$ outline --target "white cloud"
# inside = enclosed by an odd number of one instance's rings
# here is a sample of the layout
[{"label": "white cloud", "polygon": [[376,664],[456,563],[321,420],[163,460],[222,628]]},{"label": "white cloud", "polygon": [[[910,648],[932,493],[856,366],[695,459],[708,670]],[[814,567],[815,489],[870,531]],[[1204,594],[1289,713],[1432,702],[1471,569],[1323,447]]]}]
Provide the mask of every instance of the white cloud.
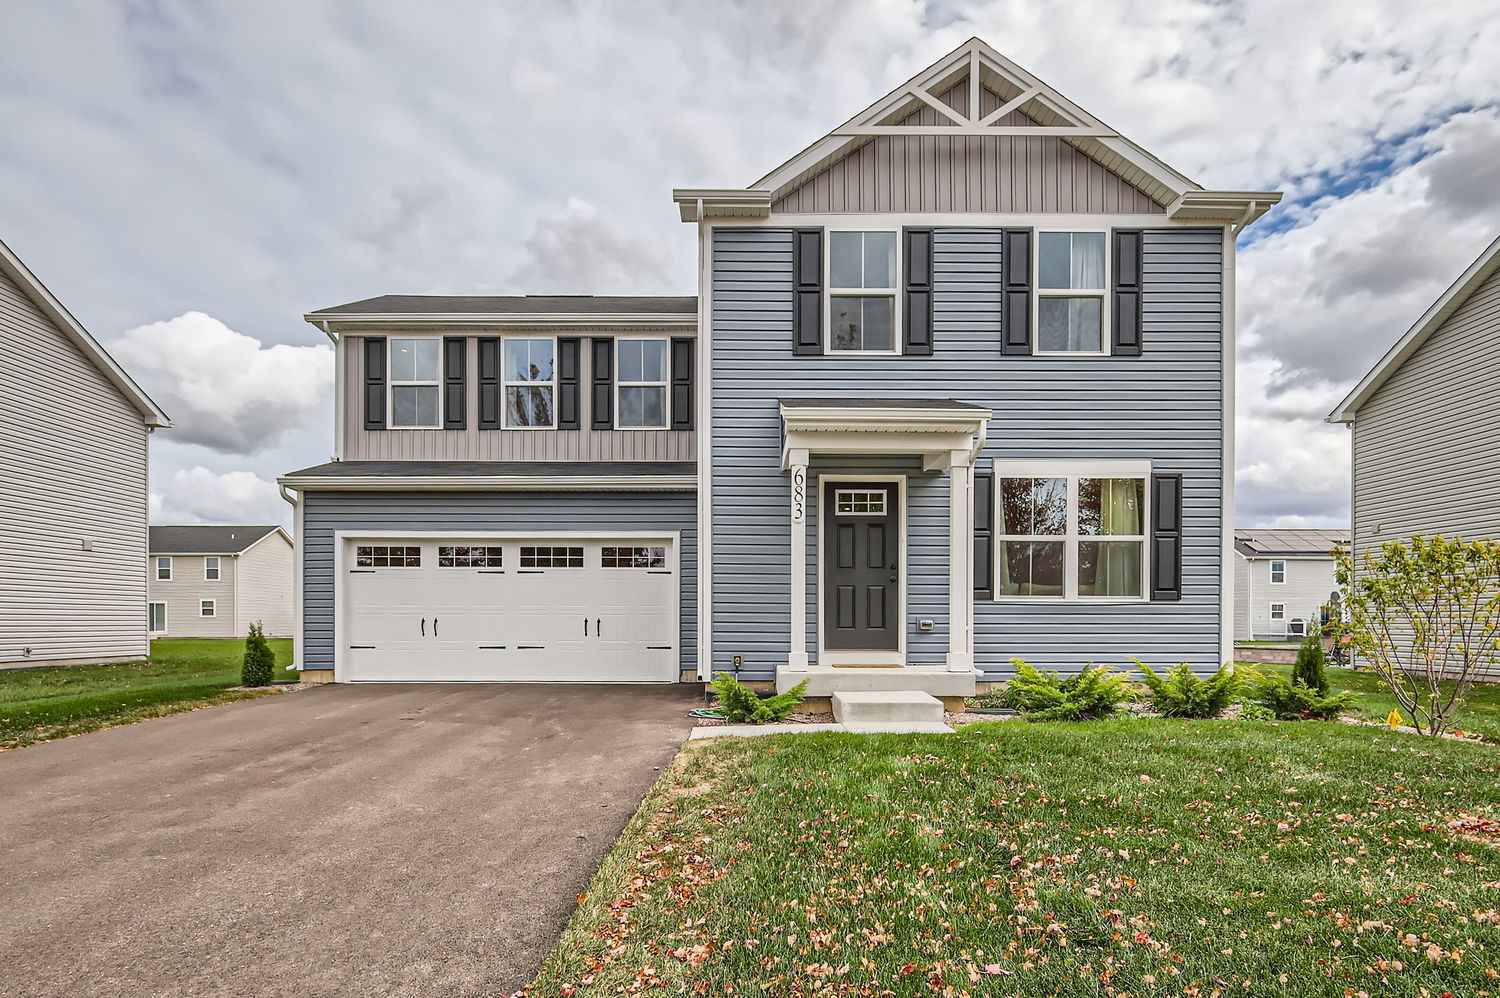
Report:
[{"label": "white cloud", "polygon": [[513,276],[513,283],[533,293],[611,294],[646,287],[658,290],[669,286],[671,275],[671,254],[648,234],[632,230],[601,213],[592,203],[571,196],[560,211],[540,219],[526,245],[530,258]]},{"label": "white cloud", "polygon": [[274,483],[267,481],[248,471],[233,471],[221,474],[199,465],[176,471],[160,491],[153,490],[150,495],[150,521],[155,524],[242,524],[287,523],[290,507],[282,500]]},{"label": "white cloud", "polygon": [[114,356],[142,380],[147,389],[173,419],[172,438],[229,454],[252,455],[274,445],[286,431],[302,426],[314,414],[320,414],[323,398],[333,384],[333,350],[327,346],[262,345],[261,341],[232,330],[214,317],[192,310],[173,319],[137,326],[108,345]]}]

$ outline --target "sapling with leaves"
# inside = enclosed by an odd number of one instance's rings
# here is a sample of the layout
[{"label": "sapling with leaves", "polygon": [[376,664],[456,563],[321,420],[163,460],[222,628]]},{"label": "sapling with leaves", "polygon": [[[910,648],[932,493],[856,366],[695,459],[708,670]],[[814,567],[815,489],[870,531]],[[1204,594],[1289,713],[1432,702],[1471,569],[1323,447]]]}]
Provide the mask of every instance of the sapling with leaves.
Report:
[{"label": "sapling with leaves", "polygon": [[1442,735],[1466,699],[1475,681],[1500,663],[1500,544],[1492,540],[1467,540],[1418,535],[1407,541],[1388,542],[1359,561],[1345,548],[1336,548],[1337,574],[1346,621],[1344,634],[1350,648],[1368,663],[1384,685],[1390,689],[1419,733]]},{"label": "sapling with leaves", "polygon": [[261,623],[256,621],[250,625],[242,667],[241,684],[247,687],[258,687],[270,685],[273,679],[275,666],[275,655],[264,635]]}]

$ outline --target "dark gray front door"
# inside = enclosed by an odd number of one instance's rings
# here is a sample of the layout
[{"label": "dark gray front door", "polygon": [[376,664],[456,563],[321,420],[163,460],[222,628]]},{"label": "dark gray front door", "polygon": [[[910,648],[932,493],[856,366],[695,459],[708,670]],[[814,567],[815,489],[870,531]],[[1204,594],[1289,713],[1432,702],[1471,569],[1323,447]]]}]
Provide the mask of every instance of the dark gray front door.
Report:
[{"label": "dark gray front door", "polygon": [[899,625],[904,615],[900,606],[900,533],[899,486],[892,482],[861,483],[829,482],[824,485],[824,536],[823,599],[825,644],[829,650],[899,650]]}]

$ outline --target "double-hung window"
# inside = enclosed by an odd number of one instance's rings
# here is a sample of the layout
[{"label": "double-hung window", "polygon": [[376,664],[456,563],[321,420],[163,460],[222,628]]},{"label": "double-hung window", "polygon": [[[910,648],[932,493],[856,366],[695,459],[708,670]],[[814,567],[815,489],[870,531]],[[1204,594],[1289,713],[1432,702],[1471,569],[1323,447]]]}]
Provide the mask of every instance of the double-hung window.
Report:
[{"label": "double-hung window", "polygon": [[220,558],[217,556],[206,556],[204,562],[204,579],[208,581],[218,581],[221,577],[221,571]]},{"label": "double-hung window", "polygon": [[1039,354],[1086,353],[1099,354],[1105,351],[1105,305],[1107,293],[1106,234],[1102,232],[1071,232],[1043,231],[1038,234],[1036,334],[1035,352]]},{"label": "double-hung window", "polygon": [[555,426],[555,399],[556,385],[555,362],[555,340],[548,338],[506,338],[504,342],[503,381],[505,412],[505,427],[515,429],[550,428]]},{"label": "double-hung window", "polygon": [[170,581],[172,578],[172,558],[164,556],[155,558],[156,579],[160,581]]},{"label": "double-hung window", "polygon": [[216,600],[208,599],[200,600],[200,616],[205,618],[216,617]]},{"label": "double-hung window", "polygon": [[897,288],[896,233],[889,231],[834,231],[829,234],[828,275],[829,301],[829,351],[834,352],[859,352],[890,353],[896,351],[896,308]]},{"label": "double-hung window", "polygon": [[1286,578],[1286,562],[1282,560],[1272,560],[1269,565],[1270,576],[1269,580],[1271,584],[1285,584]]},{"label": "double-hung window", "polygon": [[997,598],[1056,600],[1142,600],[1146,593],[1146,475],[1099,474],[1012,475],[999,468],[1000,492],[995,529]]},{"label": "double-hung window", "polygon": [[668,424],[668,341],[664,339],[621,339],[616,340],[617,370],[617,427],[632,429],[666,429]]},{"label": "double-hung window", "polygon": [[389,341],[390,399],[391,429],[428,429],[440,427],[441,366],[441,340],[436,337],[393,338]]}]

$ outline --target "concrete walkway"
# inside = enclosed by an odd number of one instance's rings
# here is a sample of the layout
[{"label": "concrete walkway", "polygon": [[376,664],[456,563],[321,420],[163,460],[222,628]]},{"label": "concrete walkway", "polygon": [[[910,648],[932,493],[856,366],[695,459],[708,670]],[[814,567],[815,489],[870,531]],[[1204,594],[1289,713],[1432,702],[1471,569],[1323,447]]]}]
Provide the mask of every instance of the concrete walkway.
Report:
[{"label": "concrete walkway", "polygon": [[141,995],[162,996],[504,995],[529,982],[604,854],[692,726],[685,712],[701,701],[690,687],[597,687],[404,685],[323,688],[224,706],[0,753],[0,811],[5,819],[0,887],[0,994],[11,996]]}]

